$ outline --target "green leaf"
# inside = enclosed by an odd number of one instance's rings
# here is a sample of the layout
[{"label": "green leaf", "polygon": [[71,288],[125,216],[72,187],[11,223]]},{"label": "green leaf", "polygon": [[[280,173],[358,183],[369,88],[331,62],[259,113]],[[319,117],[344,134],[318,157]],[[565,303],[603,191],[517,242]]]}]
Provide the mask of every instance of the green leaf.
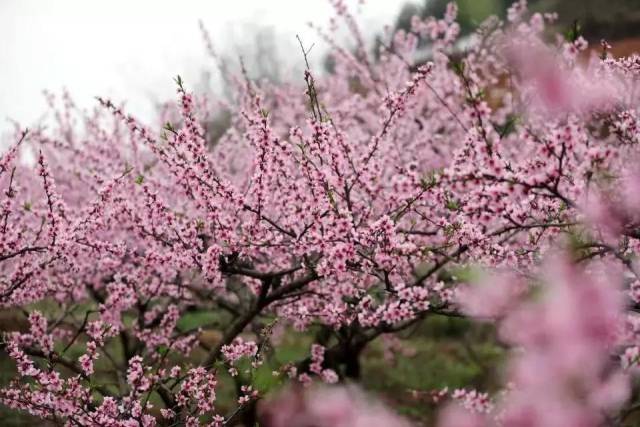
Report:
[{"label": "green leaf", "polygon": [[446,208],[452,211],[456,211],[459,210],[460,206],[458,202],[454,200],[450,199],[446,201]]},{"label": "green leaf", "polygon": [[464,75],[465,67],[465,63],[462,61],[451,61],[451,66],[454,71],[457,75],[462,76]]},{"label": "green leaf", "polygon": [[580,23],[578,20],[574,20],[572,27],[568,29],[565,33],[565,38],[572,43],[576,41],[582,34],[582,28]]},{"label": "green leaf", "polygon": [[[168,122],[164,125],[163,129],[168,131],[174,134],[177,134],[177,131],[170,122]],[[166,137],[165,138],[166,140]]]},{"label": "green leaf", "polygon": [[499,134],[501,138],[502,138],[512,133],[516,130],[516,126],[521,118],[516,115],[510,115],[502,126],[498,125],[494,125],[495,129]]},{"label": "green leaf", "polygon": [[421,186],[423,190],[427,190],[437,185],[437,178],[435,173],[430,173],[425,177],[421,178]]},{"label": "green leaf", "polygon": [[185,89],[183,87],[183,81],[180,75],[178,75],[173,79],[180,88],[181,90]]}]

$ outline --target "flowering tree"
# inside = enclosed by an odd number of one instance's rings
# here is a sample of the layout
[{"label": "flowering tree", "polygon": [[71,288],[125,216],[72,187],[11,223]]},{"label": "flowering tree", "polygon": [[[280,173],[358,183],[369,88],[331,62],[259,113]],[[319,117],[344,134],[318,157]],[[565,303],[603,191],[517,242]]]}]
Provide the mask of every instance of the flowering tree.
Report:
[{"label": "flowering tree", "polygon": [[[443,426],[579,426],[624,425],[636,409],[633,380],[640,354],[636,305],[640,300],[636,254],[640,243],[637,90],[639,57],[612,59],[605,41],[596,53],[577,33],[549,42],[547,27],[555,15],[528,14],[524,0],[510,7],[507,24],[491,19],[479,27],[460,53],[455,4],[440,18],[413,19],[411,32],[384,33],[377,61],[368,51],[355,19],[341,0],[330,0],[338,16],[354,36],[355,49],[343,48],[332,36],[339,19],[317,33],[333,48],[334,72],[320,77],[307,67],[303,77],[283,84],[253,82],[241,75],[229,78],[235,94],[232,102],[190,93],[179,76],[176,80],[178,103],[164,106],[157,125],[145,125],[112,100],[99,98],[93,111],[80,111],[66,94],[60,102],[50,97],[55,126],[16,130],[14,141],[0,159],[0,304],[28,318],[26,326],[6,334],[3,345],[18,369],[14,380],[1,391],[2,403],[60,425],[102,426],[203,425],[256,425],[256,404],[265,394],[254,380],[262,364],[273,366],[272,353],[283,327],[306,331],[313,341],[309,354],[296,362],[275,367],[274,375],[307,385],[315,380],[332,383],[360,377],[360,354],[375,338],[400,331],[430,315],[463,316],[498,325],[501,343],[514,350],[504,370],[505,388],[491,395],[469,389],[437,394],[451,403],[440,418]],[[353,407],[330,413],[353,420],[329,423],[324,406],[304,406],[330,425],[373,425],[370,418],[356,414],[365,402],[358,396]],[[235,379],[236,409],[222,411],[216,403],[223,373]],[[206,125],[220,109],[231,113],[230,127],[215,140]],[[279,426],[290,407],[275,402],[260,424]],[[472,284],[455,276],[461,269],[484,271],[482,283]],[[208,313],[207,321],[195,328],[184,328],[184,319],[195,313]],[[382,425],[405,424],[376,406]],[[421,61],[417,48],[427,42],[430,62]],[[312,401],[342,399],[318,391]]]}]

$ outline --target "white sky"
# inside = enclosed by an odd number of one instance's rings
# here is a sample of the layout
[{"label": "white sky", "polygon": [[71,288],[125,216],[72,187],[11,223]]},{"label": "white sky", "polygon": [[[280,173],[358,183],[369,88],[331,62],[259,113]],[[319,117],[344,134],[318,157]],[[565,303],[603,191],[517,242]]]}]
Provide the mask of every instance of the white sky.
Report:
[{"label": "white sky", "polygon": [[[80,106],[92,106],[96,95],[111,97],[114,101],[127,100],[128,111],[145,118],[151,118],[153,99],[167,99],[176,93],[172,78],[179,73],[191,88],[199,82],[206,66],[215,74],[215,69],[206,56],[197,21],[201,18],[211,33],[216,50],[236,53],[234,46],[250,43],[254,39],[251,32],[260,27],[273,27],[278,43],[282,43],[284,58],[291,65],[302,59],[294,35],[300,33],[306,45],[318,42],[312,53],[319,59],[324,46],[306,26],[310,20],[325,27],[333,11],[326,0],[0,0],[0,131],[10,126],[6,118],[16,119],[24,125],[30,125],[46,110],[41,90],[46,89],[55,93],[66,87]],[[365,28],[379,30],[387,23],[392,24],[405,0],[368,0],[362,8],[355,0],[350,3]]]}]

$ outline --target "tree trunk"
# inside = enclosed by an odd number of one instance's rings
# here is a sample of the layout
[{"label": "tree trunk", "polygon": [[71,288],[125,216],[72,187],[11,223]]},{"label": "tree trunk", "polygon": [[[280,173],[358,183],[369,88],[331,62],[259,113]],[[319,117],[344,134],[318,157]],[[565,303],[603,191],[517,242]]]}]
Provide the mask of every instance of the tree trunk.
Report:
[{"label": "tree trunk", "polygon": [[359,380],[361,375],[360,356],[362,350],[362,346],[350,346],[345,349],[343,356],[343,361],[345,368],[344,373],[346,378],[355,380]]}]

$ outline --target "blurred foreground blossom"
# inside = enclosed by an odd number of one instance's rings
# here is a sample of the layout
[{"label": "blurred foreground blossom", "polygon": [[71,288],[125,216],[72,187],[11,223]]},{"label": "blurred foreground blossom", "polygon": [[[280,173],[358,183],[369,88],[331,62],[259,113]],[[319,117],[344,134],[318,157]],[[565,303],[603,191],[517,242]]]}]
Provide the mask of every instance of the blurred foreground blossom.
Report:
[{"label": "blurred foreground blossom", "polygon": [[[609,424],[614,419],[610,415],[629,397],[629,378],[611,359],[610,354],[619,339],[620,322],[623,313],[622,294],[618,288],[622,278],[611,265],[594,265],[588,270],[573,263],[567,255],[559,254],[547,262],[541,285],[533,283],[528,299],[523,291],[520,298],[513,298],[507,303],[504,298],[498,303],[506,315],[499,325],[501,339],[513,349],[505,372],[507,385],[495,410],[489,416],[457,403],[446,409],[441,415],[440,427],[469,427],[492,426],[517,427],[555,427],[568,426],[595,427]],[[474,289],[472,304],[467,304],[470,315],[491,314],[477,309],[482,301],[491,306],[488,301],[494,297],[494,289],[490,286],[479,286]],[[505,278],[497,278],[494,285],[507,295]]]},{"label": "blurred foreground blossom", "polygon": [[521,279],[514,274],[505,273],[484,278],[476,284],[462,287],[457,291],[457,300],[466,314],[474,317],[491,319],[502,316],[510,309],[513,304],[522,294],[525,289],[525,285]]},{"label": "blurred foreground blossom", "polygon": [[591,111],[611,108],[619,99],[618,93],[622,89],[614,75],[597,66],[584,66],[578,60],[578,55],[587,49],[588,43],[581,37],[572,42],[563,42],[561,53],[541,41],[537,35],[519,34],[511,36],[506,44],[505,52],[509,63],[515,70],[520,79],[521,88],[534,109],[545,111],[550,115]]},{"label": "blurred foreground blossom", "polygon": [[273,399],[263,402],[260,408],[260,425],[267,427],[408,427],[412,425],[396,415],[379,402],[370,399],[359,389],[354,386],[344,386],[322,387],[318,386],[307,389],[303,389],[295,387],[286,390]]}]

